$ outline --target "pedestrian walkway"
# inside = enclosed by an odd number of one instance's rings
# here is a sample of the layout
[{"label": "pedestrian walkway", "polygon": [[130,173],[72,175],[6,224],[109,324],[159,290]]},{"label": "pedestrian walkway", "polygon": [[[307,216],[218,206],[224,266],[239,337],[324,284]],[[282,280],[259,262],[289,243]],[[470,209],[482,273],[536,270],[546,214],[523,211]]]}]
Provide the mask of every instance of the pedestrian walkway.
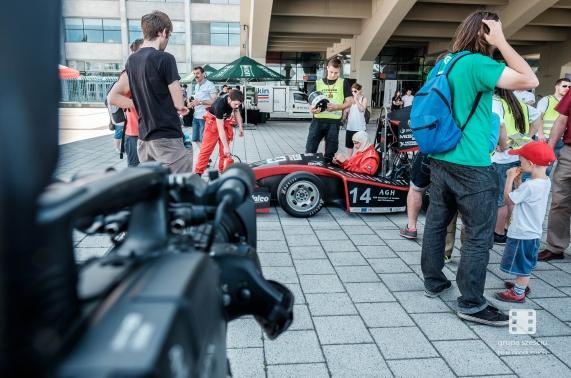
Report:
[{"label": "pedestrian walkway", "polygon": [[[551,263],[539,262],[531,280],[532,293],[525,303],[510,305],[493,299],[494,292],[502,288],[506,275],[498,269],[503,248],[496,246],[491,250],[486,285],[486,294],[492,304],[502,309],[533,309],[537,317],[537,333],[530,335],[511,335],[507,329],[475,325],[458,319],[455,314],[457,292],[455,279],[460,253],[457,247],[452,260],[443,270],[455,287],[441,298],[429,299],[424,296],[420,260],[424,215],[419,218],[420,241],[411,241],[400,238],[398,228],[406,223],[406,214],[381,215],[349,214],[338,208],[325,208],[315,217],[308,219],[292,218],[279,208],[272,208],[270,213],[258,215],[258,250],[265,277],[287,284],[295,295],[294,322],[289,331],[273,341],[266,339],[252,317],[231,322],[228,331],[228,353],[235,377],[402,377],[508,376],[535,377],[571,377],[571,255],[568,249],[565,260]],[[273,121],[246,132],[246,136],[235,144],[234,153],[247,162],[304,151],[309,122],[277,122]],[[101,170],[111,165],[119,169],[127,165],[114,154],[111,135],[62,145],[57,175],[65,178],[80,170]],[[78,260],[105,253],[110,244],[107,236],[87,237],[77,234],[76,243]]]}]

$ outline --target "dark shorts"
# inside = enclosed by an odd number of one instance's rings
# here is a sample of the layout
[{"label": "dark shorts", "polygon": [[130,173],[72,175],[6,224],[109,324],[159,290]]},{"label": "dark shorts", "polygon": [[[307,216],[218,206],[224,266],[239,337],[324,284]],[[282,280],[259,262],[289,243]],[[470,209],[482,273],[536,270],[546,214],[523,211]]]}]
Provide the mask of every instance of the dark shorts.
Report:
[{"label": "dark shorts", "polygon": [[345,146],[350,149],[354,148],[354,144],[352,140],[352,138],[355,133],[357,133],[357,131],[346,130],[345,141]]},{"label": "dark shorts", "polygon": [[538,252],[540,244],[540,239],[521,240],[508,237],[500,265],[500,269],[504,272],[518,276],[529,276],[536,266],[538,257]]},{"label": "dark shorts", "polygon": [[505,164],[501,164],[493,163],[494,170],[496,171],[498,178],[498,184],[499,192],[497,202],[497,207],[501,207],[505,206],[504,193],[507,176],[507,171],[512,168],[520,166],[522,164],[518,161],[514,162]]},{"label": "dark shorts", "polygon": [[420,192],[424,192],[430,184],[430,160],[427,154],[419,153],[415,157],[412,163],[411,174],[411,180],[410,185],[413,190]]}]

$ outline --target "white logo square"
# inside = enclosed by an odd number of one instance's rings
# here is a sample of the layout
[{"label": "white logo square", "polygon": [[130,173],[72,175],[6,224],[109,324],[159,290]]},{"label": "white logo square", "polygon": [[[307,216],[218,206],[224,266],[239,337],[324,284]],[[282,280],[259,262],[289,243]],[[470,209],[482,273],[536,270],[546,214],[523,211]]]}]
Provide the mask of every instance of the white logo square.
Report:
[{"label": "white logo square", "polygon": [[523,334],[527,335],[531,334],[535,334],[537,329],[537,324],[536,311],[532,309],[509,309],[509,334]]}]

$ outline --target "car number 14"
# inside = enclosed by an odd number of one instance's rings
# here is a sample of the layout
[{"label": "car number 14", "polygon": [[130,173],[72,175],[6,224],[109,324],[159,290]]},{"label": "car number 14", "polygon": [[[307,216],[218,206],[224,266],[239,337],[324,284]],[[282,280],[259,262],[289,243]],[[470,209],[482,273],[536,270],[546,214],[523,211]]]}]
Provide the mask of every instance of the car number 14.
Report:
[{"label": "car number 14", "polygon": [[[369,204],[373,198],[371,195],[371,188],[368,188],[363,191],[359,197],[359,191],[357,187],[356,187],[349,191],[351,198],[351,202],[356,203],[359,201],[363,201],[367,204]],[[381,189],[379,193],[377,200],[381,200],[382,196],[395,196],[395,190],[387,189],[385,190]]]}]

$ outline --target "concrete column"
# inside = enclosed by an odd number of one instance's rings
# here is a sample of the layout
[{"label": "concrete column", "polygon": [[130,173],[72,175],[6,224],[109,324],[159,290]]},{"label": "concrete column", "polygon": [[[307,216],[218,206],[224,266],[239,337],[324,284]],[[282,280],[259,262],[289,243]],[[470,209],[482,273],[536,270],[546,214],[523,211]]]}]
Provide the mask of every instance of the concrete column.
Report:
[{"label": "concrete column", "polygon": [[184,12],[185,32],[186,36],[185,41],[185,52],[186,68],[186,72],[188,73],[192,72],[192,28],[190,10],[190,6],[191,0],[185,0],[184,7]]},{"label": "concrete column", "polygon": [[129,54],[129,38],[126,7],[126,0],[119,0],[120,21],[121,29],[121,51],[123,63],[127,61]]},{"label": "concrete column", "polygon": [[570,65],[571,67],[571,39],[565,42],[549,44],[540,48],[540,55],[539,68],[537,74],[540,84],[536,90],[537,94],[546,95],[553,93],[553,87],[556,80],[563,77],[567,74],[571,74]]},{"label": "concrete column", "polygon": [[362,87],[362,93],[367,99],[370,107],[371,101],[372,91],[373,65],[374,61],[358,61],[353,64],[353,54],[351,66],[353,72],[353,66],[356,69],[355,76],[352,75]]}]

